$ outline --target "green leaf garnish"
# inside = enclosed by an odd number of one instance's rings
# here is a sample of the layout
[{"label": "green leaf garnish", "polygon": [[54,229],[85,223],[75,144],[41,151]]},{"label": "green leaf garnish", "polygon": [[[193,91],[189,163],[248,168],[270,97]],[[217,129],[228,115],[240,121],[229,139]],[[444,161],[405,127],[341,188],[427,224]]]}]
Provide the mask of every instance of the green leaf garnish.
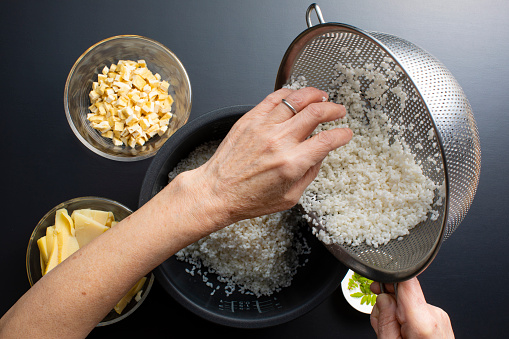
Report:
[{"label": "green leaf garnish", "polygon": [[360,298],[364,296],[365,294],[361,292],[357,292],[352,294],[349,296],[356,298]]},{"label": "green leaf garnish", "polygon": [[367,278],[363,277],[357,273],[354,272],[348,283],[348,290],[352,290],[359,287],[360,292],[356,292],[349,295],[354,298],[361,298],[360,302],[363,306],[364,304],[374,306],[376,299],[377,295],[370,290],[370,286],[373,281]]}]

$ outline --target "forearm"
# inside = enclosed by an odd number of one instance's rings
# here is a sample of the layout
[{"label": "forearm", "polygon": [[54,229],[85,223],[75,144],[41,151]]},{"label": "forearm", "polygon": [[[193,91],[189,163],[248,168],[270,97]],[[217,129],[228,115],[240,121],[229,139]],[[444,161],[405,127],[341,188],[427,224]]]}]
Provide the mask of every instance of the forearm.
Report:
[{"label": "forearm", "polygon": [[[304,190],[314,178],[324,157],[332,150],[348,142],[352,132],[347,129],[335,129],[321,132],[309,138],[318,124],[344,117],[345,107],[325,101],[327,93],[313,88],[307,88],[297,91],[282,89],[270,95],[235,124],[210,160],[198,169],[181,174],[148,203],[123,221],[78,251],[46,275],[23,296],[0,321],[0,335],[9,334],[14,337],[85,337],[137,280],[183,247],[233,222],[285,210],[296,204]],[[298,113],[291,112],[281,99],[291,103]]]},{"label": "forearm", "polygon": [[[42,338],[47,337],[85,337],[104,317],[138,280],[180,249],[197,240],[226,222],[209,216],[212,210],[220,209],[204,188],[204,183],[193,185],[194,180],[197,184],[201,179],[195,174],[178,177],[148,203],[130,216],[74,254],[47,274],[26,293],[8,312],[0,321],[0,336],[10,334],[14,336]],[[201,195],[195,188],[200,187]]]}]

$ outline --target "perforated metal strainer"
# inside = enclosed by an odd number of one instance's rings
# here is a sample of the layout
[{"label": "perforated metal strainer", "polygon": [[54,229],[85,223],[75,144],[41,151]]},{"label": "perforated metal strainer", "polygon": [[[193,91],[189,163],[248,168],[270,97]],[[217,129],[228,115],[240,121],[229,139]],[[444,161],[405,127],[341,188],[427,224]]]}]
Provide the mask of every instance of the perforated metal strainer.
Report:
[{"label": "perforated metal strainer", "polygon": [[[330,252],[351,269],[373,280],[388,283],[404,281],[423,271],[435,257],[443,241],[453,233],[465,216],[473,200],[479,180],[481,159],[479,136],[471,107],[463,91],[455,79],[445,66],[427,52],[413,44],[396,36],[377,32],[368,32],[349,25],[338,23],[324,23],[320,8],[313,3],[306,12],[307,29],[294,40],[287,50],[282,60],[276,80],[275,88],[280,89],[294,77],[305,76],[308,86],[327,90],[335,71],[334,67],[340,62],[354,66],[362,66],[368,61],[378,68],[389,56],[406,75],[397,81],[406,93],[410,93],[413,100],[407,100],[405,107],[400,109],[398,98],[390,95],[384,107],[390,112],[391,121],[398,121],[407,127],[402,135],[420,163],[424,174],[436,183],[443,183],[443,203],[434,207],[439,218],[429,218],[410,230],[410,234],[399,240],[395,239],[376,248],[365,244],[354,246],[342,244],[326,245]],[[312,26],[310,15],[314,9],[320,23]],[[369,84],[367,80],[359,85],[361,93]],[[316,221],[318,217],[311,211],[304,211]],[[324,227],[315,223],[311,226],[319,229]],[[429,138],[431,129],[434,138]],[[437,191],[435,200],[440,199]]]}]

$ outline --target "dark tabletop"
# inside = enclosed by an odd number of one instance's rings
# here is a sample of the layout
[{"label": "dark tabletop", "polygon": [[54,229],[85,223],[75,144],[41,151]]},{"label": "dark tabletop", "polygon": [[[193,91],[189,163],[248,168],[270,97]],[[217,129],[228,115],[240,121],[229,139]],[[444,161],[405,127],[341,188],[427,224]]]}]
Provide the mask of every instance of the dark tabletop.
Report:
[{"label": "dark tabletop", "polygon": [[[0,180],[2,186],[0,316],[29,288],[25,267],[26,246],[33,228],[45,213],[59,203],[75,197],[92,195],[112,198],[136,210],[141,184],[151,159],[132,163],[117,162],[100,157],[82,146],[69,127],[64,114],[63,93],[66,77],[76,59],[91,45],[107,37],[122,34],[136,34],[149,37],[164,44],[180,58],[189,74],[193,92],[191,120],[213,109],[240,104],[256,104],[272,91],[281,59],[292,40],[306,28],[305,13],[310,1],[299,0],[271,1],[2,1],[0,15],[1,147],[3,151]],[[509,129],[508,108],[509,2],[503,0],[353,1],[321,0],[319,4],[327,21],[347,23],[363,29],[385,32],[404,38],[424,48],[444,63],[462,86],[473,108],[481,139],[482,159],[481,177],[476,197],[467,216],[457,230],[443,245],[437,257],[420,278],[427,301],[448,311],[458,338],[500,338],[505,333],[509,295],[505,287],[509,274],[507,247],[509,240]],[[360,314],[348,306],[339,289],[315,309],[298,319],[275,327],[255,330],[234,329],[209,323],[184,309],[155,283],[147,299],[127,321],[91,331],[90,338],[150,336],[165,337],[179,330],[188,330],[189,337],[211,334],[223,337],[264,338],[357,338],[374,337],[368,315]]]}]

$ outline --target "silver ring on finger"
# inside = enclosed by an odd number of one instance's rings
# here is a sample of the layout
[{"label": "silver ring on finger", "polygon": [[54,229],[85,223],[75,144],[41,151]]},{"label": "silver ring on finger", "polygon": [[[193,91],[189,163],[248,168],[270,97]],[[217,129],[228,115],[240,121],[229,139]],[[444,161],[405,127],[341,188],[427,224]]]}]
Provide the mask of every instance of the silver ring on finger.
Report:
[{"label": "silver ring on finger", "polygon": [[284,104],[291,110],[294,115],[298,113],[296,109],[287,101],[284,99],[282,99],[283,104]]}]

